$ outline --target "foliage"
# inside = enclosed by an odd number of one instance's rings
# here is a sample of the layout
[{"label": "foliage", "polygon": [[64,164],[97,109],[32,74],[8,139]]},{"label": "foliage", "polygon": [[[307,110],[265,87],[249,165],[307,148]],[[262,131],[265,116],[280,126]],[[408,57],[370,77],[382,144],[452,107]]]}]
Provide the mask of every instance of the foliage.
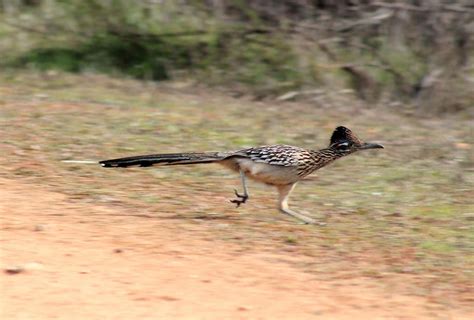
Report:
[{"label": "foliage", "polygon": [[6,53],[3,66],[30,67],[45,69],[59,69],[74,72],[91,71],[126,74],[140,79],[165,80],[180,77],[191,77],[211,85],[237,85],[260,96],[273,95],[295,90],[304,92],[315,87],[335,92],[349,86],[358,97],[368,102],[401,102],[415,106],[424,111],[445,111],[465,109],[474,105],[474,95],[468,92],[474,75],[472,36],[474,32],[474,10],[468,0],[406,1],[306,1],[286,0],[277,2],[268,0],[249,1],[233,0],[216,1],[194,0],[173,1],[77,0],[37,0],[33,1],[0,1],[0,33],[4,36],[0,43],[0,49]]}]

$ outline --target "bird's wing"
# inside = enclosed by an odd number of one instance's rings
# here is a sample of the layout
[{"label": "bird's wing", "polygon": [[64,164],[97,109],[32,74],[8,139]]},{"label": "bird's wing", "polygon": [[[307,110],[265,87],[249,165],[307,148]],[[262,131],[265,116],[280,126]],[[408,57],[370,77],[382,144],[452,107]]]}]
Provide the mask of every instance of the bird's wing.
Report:
[{"label": "bird's wing", "polygon": [[300,155],[307,152],[307,150],[297,147],[285,145],[271,145],[269,146],[263,146],[239,150],[232,153],[230,156],[239,156],[243,157],[248,158],[256,162],[269,164],[273,165],[289,167],[293,167],[298,166]]}]

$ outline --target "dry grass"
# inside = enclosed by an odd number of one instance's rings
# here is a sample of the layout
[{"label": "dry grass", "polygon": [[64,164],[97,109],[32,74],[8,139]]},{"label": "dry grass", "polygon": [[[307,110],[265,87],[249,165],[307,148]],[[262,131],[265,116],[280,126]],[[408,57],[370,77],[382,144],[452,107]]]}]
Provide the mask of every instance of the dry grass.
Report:
[{"label": "dry grass", "polygon": [[[170,223],[186,226],[201,225],[202,237],[221,243],[236,242],[244,251],[263,250],[287,252],[289,256],[307,256],[299,266],[321,278],[377,277],[388,281],[403,274],[407,282],[391,284],[417,295],[426,295],[447,306],[469,302],[469,287],[473,285],[474,219],[472,196],[474,143],[469,119],[461,114],[441,119],[421,119],[390,112],[383,108],[367,110],[346,100],[336,101],[331,108],[299,104],[274,104],[232,99],[214,92],[193,89],[178,83],[161,85],[89,75],[75,76],[60,74],[18,74],[3,75],[0,81],[0,142],[4,155],[0,160],[0,175],[43,185],[69,195],[71,201],[90,202],[129,208],[130,215],[153,219],[169,219]],[[108,170],[92,165],[73,165],[60,162],[69,159],[100,159],[155,152],[230,150],[253,145],[283,143],[316,148],[325,146],[332,129],[339,124],[347,125],[364,139],[382,142],[387,146],[383,151],[354,155],[318,172],[318,177],[299,184],[292,198],[295,209],[303,210],[328,223],[326,227],[302,226],[275,212],[274,189],[250,183],[251,201],[237,211],[228,201],[238,183],[238,177],[216,166]]]}]

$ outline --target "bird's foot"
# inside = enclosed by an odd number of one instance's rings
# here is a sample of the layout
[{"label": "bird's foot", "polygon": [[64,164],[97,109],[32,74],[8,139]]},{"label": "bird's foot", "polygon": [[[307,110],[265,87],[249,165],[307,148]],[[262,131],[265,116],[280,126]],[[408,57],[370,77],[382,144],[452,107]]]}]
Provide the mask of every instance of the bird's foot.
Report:
[{"label": "bird's foot", "polygon": [[247,194],[242,194],[244,195],[239,194],[235,188],[234,190],[235,194],[238,199],[236,199],[230,200],[231,203],[235,203],[237,208],[238,207],[241,205],[241,204],[246,202],[249,197]]},{"label": "bird's foot", "polygon": [[306,224],[312,224],[321,226],[325,226],[327,224],[323,222],[319,222],[312,218],[303,214],[293,211],[289,209],[284,209],[280,208],[280,211],[285,214],[289,215],[299,220],[300,220],[301,223]]}]

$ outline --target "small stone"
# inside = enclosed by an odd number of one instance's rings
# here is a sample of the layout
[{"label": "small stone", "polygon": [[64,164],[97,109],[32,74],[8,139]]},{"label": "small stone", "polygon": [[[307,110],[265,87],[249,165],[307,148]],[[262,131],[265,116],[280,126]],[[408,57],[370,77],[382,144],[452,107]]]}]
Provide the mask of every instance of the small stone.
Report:
[{"label": "small stone", "polygon": [[42,270],[44,268],[43,264],[36,262],[34,262],[24,263],[23,268],[27,271],[38,270]]},{"label": "small stone", "polygon": [[5,273],[13,275],[14,274],[18,274],[23,272],[26,270],[23,267],[19,266],[11,266],[13,267],[8,267],[4,269]]},{"label": "small stone", "polygon": [[402,213],[398,212],[392,212],[394,213],[390,213],[386,214],[386,216],[393,217],[401,217],[403,216]]},{"label": "small stone", "polygon": [[35,224],[34,231],[39,232],[43,231],[45,230],[45,226],[42,224],[37,224],[36,226]]},{"label": "small stone", "polygon": [[38,151],[42,149],[43,148],[39,145],[30,145],[30,149],[33,150],[34,150]]},{"label": "small stone", "polygon": [[48,95],[44,93],[37,93],[39,94],[35,94],[35,97],[39,99],[45,99],[49,98],[49,95]]},{"label": "small stone", "polygon": [[468,221],[474,221],[474,213],[465,213],[461,215],[464,216],[462,217]]},{"label": "small stone", "polygon": [[170,296],[161,296],[159,297],[161,300],[170,301],[177,301],[180,299]]}]

